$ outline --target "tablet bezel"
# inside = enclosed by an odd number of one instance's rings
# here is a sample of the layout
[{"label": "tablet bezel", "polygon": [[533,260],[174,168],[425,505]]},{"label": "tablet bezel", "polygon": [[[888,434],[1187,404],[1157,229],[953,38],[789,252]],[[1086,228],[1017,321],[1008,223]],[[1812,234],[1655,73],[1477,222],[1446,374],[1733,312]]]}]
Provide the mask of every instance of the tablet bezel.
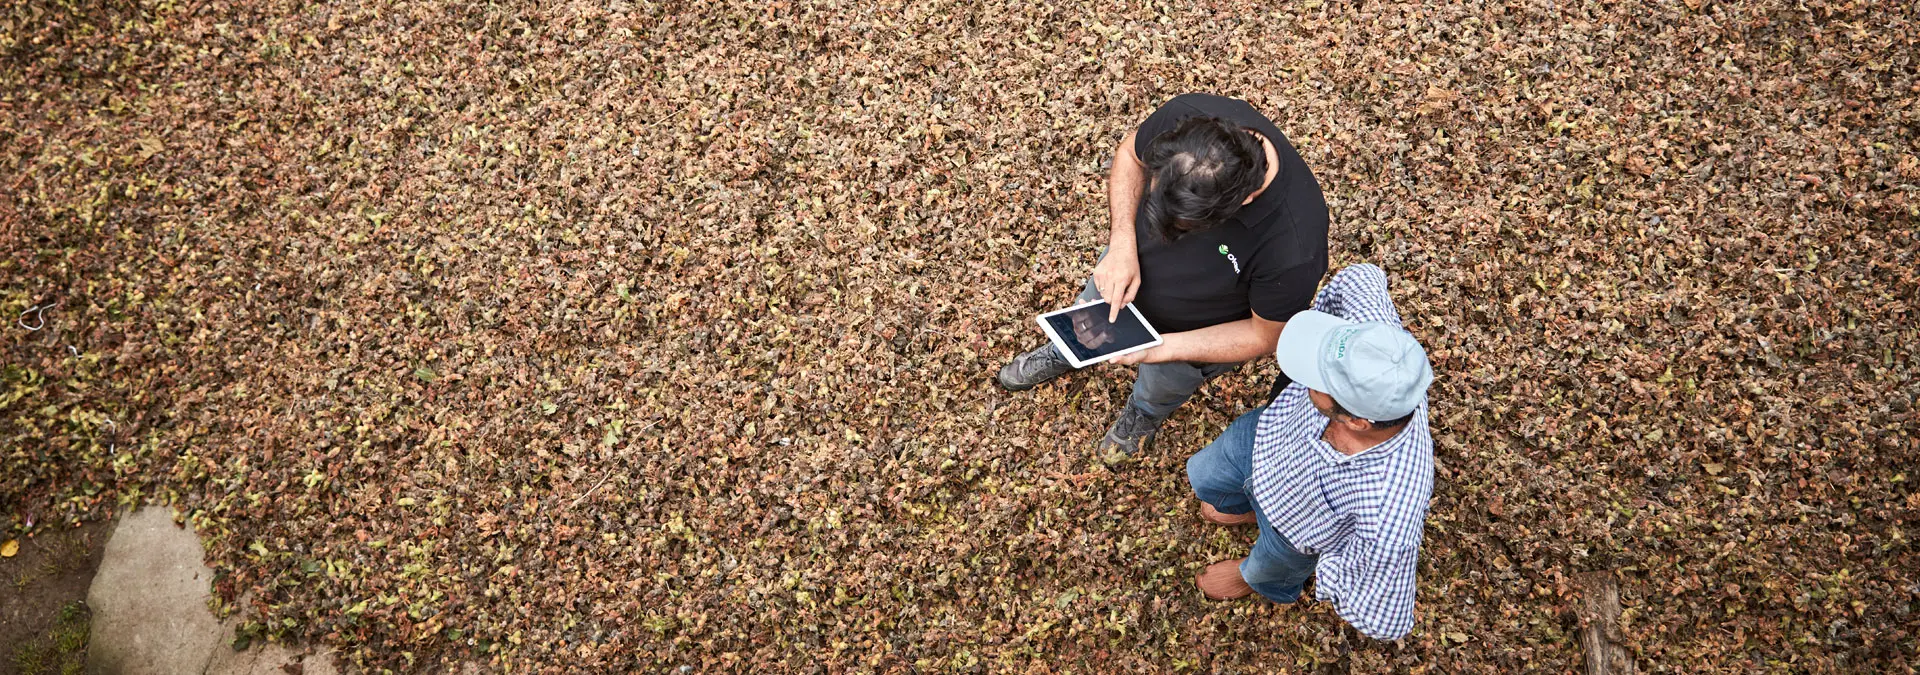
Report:
[{"label": "tablet bezel", "polygon": [[1085,361],[1079,360],[1047,319],[1053,316],[1071,312],[1097,304],[1109,304],[1105,300],[1097,299],[1039,315],[1035,319],[1047,335],[1055,348],[1074,368],[1078,369],[1114,358],[1163,344],[1164,340],[1159,332],[1139,311],[1132,303],[1123,306],[1123,310],[1130,312],[1147,330],[1152,337],[1151,341]]}]

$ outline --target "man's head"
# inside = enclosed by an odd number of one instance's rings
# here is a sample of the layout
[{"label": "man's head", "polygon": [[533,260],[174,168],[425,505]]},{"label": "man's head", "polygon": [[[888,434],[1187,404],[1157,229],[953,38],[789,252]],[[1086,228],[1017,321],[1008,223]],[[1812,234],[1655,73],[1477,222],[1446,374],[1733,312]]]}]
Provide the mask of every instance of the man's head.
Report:
[{"label": "man's head", "polygon": [[1143,201],[1146,225],[1167,240],[1176,239],[1184,233],[1208,229],[1232,217],[1263,184],[1267,170],[1266,152],[1258,137],[1239,124],[1211,117],[1194,117],[1153,139],[1141,160],[1149,173],[1149,189]]},{"label": "man's head", "polygon": [[1353,431],[1396,429],[1409,422],[1423,400],[1434,375],[1424,349],[1402,327],[1384,322],[1354,323],[1330,314],[1310,310],[1296,314],[1285,324],[1275,354],[1284,373],[1307,388],[1314,406],[1324,414]]},{"label": "man's head", "polygon": [[1399,418],[1388,420],[1374,420],[1357,416],[1342,406],[1329,395],[1324,392],[1308,389],[1310,403],[1323,415],[1351,431],[1358,432],[1397,430],[1411,422],[1416,413],[1411,411]]}]

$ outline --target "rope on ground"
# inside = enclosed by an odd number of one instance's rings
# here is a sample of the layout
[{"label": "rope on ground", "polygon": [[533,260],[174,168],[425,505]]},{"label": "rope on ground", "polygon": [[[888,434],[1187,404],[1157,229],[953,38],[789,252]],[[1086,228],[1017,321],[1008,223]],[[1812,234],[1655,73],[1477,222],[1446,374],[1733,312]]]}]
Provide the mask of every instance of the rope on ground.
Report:
[{"label": "rope on ground", "polygon": [[[37,331],[45,327],[44,310],[53,306],[52,305],[35,305],[22,312],[16,321],[22,328],[26,328],[30,331]],[[37,321],[37,325],[31,326],[26,325],[24,319],[29,314],[35,314]]]}]

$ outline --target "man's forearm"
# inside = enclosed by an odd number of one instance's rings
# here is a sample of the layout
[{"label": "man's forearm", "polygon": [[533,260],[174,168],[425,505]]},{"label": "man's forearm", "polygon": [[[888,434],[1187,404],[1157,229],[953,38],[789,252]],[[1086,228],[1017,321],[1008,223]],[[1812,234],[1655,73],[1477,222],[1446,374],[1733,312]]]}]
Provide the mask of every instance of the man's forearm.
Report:
[{"label": "man's forearm", "polygon": [[1108,191],[1111,221],[1109,251],[1119,250],[1137,252],[1137,244],[1135,232],[1135,216],[1145,185],[1145,175],[1131,153],[1133,134],[1129,134],[1116,149],[1109,178]]},{"label": "man's forearm", "polygon": [[1278,331],[1271,336],[1263,334],[1251,318],[1195,330],[1162,335],[1164,342],[1152,357],[1155,362],[1186,361],[1208,363],[1235,363],[1247,361],[1271,354],[1276,347]]}]

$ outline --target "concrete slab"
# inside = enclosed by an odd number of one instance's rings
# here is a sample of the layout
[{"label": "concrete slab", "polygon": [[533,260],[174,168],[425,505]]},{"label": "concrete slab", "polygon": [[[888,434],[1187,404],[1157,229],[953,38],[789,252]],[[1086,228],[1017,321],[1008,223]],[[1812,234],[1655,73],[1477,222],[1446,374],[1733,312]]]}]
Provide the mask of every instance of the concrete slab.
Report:
[{"label": "concrete slab", "polygon": [[124,516],[113,529],[86,600],[93,612],[87,671],[96,675],[285,675],[335,675],[331,652],[308,654],[290,646],[256,641],[251,649],[235,652],[230,645],[239,616],[221,623],[210,610],[212,570],[203,563],[203,550],[195,533],[174,523],[171,508],[148,505]]},{"label": "concrete slab", "polygon": [[214,647],[229,649],[222,639],[227,634],[208,606],[212,573],[203,563],[203,551],[195,533],[174,524],[169,507],[148,506],[126,515],[115,527],[87,596],[93,619],[88,657],[88,672],[101,675],[172,675],[203,672]]},{"label": "concrete slab", "polygon": [[[307,655],[286,645],[257,643],[245,651],[234,651],[229,648],[215,652],[205,670],[206,675],[286,675],[293,672],[302,675],[337,675],[331,655],[324,652],[314,655]],[[288,670],[288,664],[297,664],[296,668]]]}]

